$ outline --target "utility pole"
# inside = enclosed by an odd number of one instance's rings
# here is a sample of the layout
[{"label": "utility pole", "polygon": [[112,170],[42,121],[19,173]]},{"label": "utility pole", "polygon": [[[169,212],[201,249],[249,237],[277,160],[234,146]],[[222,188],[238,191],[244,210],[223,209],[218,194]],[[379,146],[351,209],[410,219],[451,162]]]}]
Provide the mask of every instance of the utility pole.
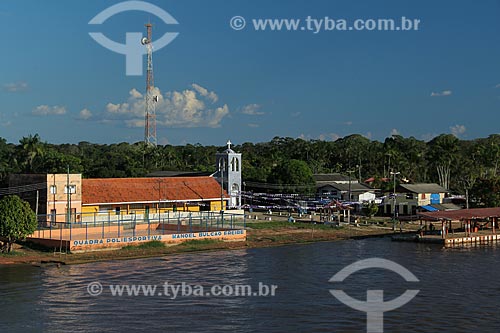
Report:
[{"label": "utility pole", "polygon": [[57,191],[55,179],[55,174],[51,175],[53,176],[53,214],[51,214],[51,218],[53,218],[53,221],[50,222],[54,224],[57,222],[56,200],[56,191]]},{"label": "utility pole", "polygon": [[220,210],[221,214],[222,214],[224,210],[223,201],[223,193],[224,187],[223,189],[224,183],[224,172],[225,164],[223,158],[219,159],[219,168],[221,183],[221,189],[220,206]]},{"label": "utility pole", "polygon": [[67,223],[70,223],[71,221],[71,203],[70,184],[70,173],[69,175],[70,169],[68,164],[67,169],[67,182],[66,186],[67,194]]},{"label": "utility pole", "polygon": [[[349,176],[348,196],[348,203],[352,202],[351,201],[351,173],[355,171],[353,170],[348,170],[347,172]],[[350,213],[351,209],[348,209],[348,222],[350,225],[351,215]]]},{"label": "utility pole", "polygon": [[399,172],[392,172],[391,170],[390,174],[393,175],[393,215],[393,232],[395,229],[395,225],[397,216],[396,207],[397,200],[396,199],[396,175],[398,175],[401,173]]}]

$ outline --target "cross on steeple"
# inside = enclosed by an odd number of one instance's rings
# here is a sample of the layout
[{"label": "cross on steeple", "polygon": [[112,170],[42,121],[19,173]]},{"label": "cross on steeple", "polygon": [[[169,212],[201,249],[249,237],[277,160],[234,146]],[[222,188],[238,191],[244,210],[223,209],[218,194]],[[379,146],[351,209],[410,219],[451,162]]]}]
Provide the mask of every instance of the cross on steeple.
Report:
[{"label": "cross on steeple", "polygon": [[227,143],[228,149],[231,149],[231,144],[232,144],[230,140],[228,140]]}]

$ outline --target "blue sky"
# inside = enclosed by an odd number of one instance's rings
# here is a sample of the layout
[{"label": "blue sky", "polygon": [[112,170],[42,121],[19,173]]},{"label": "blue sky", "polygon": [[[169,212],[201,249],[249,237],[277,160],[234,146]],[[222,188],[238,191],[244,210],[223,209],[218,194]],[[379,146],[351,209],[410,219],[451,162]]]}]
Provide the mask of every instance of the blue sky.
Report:
[{"label": "blue sky", "polygon": [[[111,17],[102,25],[92,26],[87,23],[101,11],[122,1],[4,0],[0,2],[0,36],[3,44],[0,54],[0,136],[14,143],[27,134],[39,133],[43,140],[53,143],[73,143],[88,141],[98,143],[135,142],[144,140],[144,106],[145,76],[127,76],[125,72],[125,56],[102,47],[89,36],[89,32],[101,32],[111,40],[124,44],[126,32],[145,32],[144,23],[153,22],[153,41],[167,32],[179,32],[177,38],[167,46],[154,52],[155,85],[161,98],[157,108],[157,137],[160,144],[184,144],[223,145],[229,138],[235,143],[268,141],[276,136],[330,140],[356,133],[378,141],[395,133],[427,140],[441,133],[453,133],[465,140],[500,132],[500,0],[471,1],[305,1],[224,0],[148,1],[166,11],[178,21],[179,25],[169,25],[153,14],[140,11],[127,11]],[[419,31],[307,31],[256,31],[251,19],[301,19],[302,24],[308,16],[317,19],[345,19],[349,24],[358,19],[392,18],[398,22],[402,16],[420,20]],[[247,27],[238,31],[231,28],[230,19],[237,15],[246,18]]]}]

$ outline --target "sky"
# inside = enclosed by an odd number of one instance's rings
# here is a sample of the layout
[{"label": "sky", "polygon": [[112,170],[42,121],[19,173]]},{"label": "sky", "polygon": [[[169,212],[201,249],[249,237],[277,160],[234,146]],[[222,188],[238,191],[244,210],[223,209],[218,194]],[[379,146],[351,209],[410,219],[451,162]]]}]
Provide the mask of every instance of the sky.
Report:
[{"label": "sky", "polygon": [[[472,139],[500,132],[500,0],[468,1],[278,0],[274,1],[258,0],[152,0],[138,4],[154,5],[153,10],[129,10],[116,13],[98,24],[88,24],[94,17],[109,7],[124,1],[80,0],[1,0],[0,5],[0,137],[16,144],[23,136],[38,133],[43,140],[52,143],[77,143],[83,141],[98,143],[138,142],[144,140],[144,126],[146,78],[146,55],[129,60],[142,71],[142,75],[130,75],[126,69],[126,56],[101,45],[88,34],[98,32],[118,44],[126,44],[126,33],[145,33],[145,23],[153,23],[153,60],[158,144],[179,144],[223,145],[229,139],[234,143],[270,141],[275,136],[320,140],[334,140],[352,134],[359,134],[379,141],[396,134],[428,141],[441,133],[452,133],[462,139]],[[413,24],[419,19],[418,29],[401,29],[392,31],[348,29],[358,20],[367,25],[380,19],[392,19],[399,28],[402,16]],[[164,34],[179,33],[167,46],[155,48],[155,44]],[[257,25],[269,19],[283,23],[282,30]],[[296,29],[289,28],[281,20],[299,20]],[[140,43],[130,43],[127,50],[146,50]],[[163,12],[168,13],[178,24],[164,19]]]}]

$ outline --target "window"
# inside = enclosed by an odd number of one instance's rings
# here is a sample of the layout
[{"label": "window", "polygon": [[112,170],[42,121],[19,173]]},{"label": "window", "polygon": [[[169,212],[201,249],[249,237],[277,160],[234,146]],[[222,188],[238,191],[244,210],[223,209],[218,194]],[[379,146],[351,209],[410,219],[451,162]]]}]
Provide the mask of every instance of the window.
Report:
[{"label": "window", "polygon": [[234,171],[239,172],[239,162],[238,158],[234,157],[233,157],[231,161],[231,171]]},{"label": "window", "polygon": [[55,209],[51,209],[50,214],[50,221],[54,226],[56,222],[56,216],[57,218],[56,211]]},{"label": "window", "polygon": [[[69,192],[71,194],[75,194],[76,192],[76,185],[69,185]],[[64,193],[67,194],[68,192],[68,187],[66,184],[65,186]]]},{"label": "window", "polygon": [[55,194],[57,193],[57,189],[56,185],[51,185],[50,188],[50,194]]}]

